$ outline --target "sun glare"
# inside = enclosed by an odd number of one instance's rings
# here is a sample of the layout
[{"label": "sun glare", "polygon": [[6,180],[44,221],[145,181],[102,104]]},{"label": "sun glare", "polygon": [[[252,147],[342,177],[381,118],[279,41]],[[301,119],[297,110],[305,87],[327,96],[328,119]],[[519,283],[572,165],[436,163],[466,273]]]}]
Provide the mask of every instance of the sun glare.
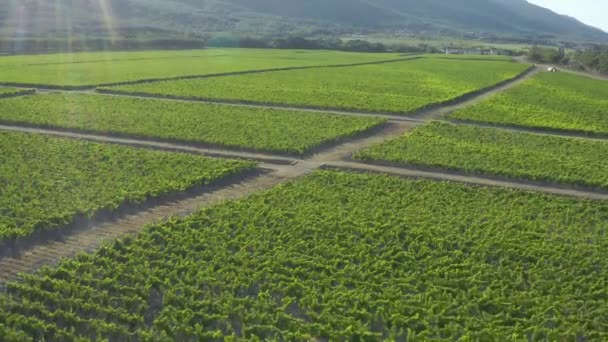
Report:
[{"label": "sun glare", "polygon": [[99,7],[101,10],[103,22],[105,26],[106,31],[112,42],[115,42],[116,38],[116,33],[114,27],[112,11],[111,5],[109,4],[109,0],[97,0]]},{"label": "sun glare", "polygon": [[[110,0],[85,0],[77,6],[71,6],[71,1],[61,0],[8,0],[8,14],[6,23],[0,29],[12,38],[13,50],[20,51],[28,44],[28,37],[51,37],[65,40],[65,50],[71,50],[76,41],[87,37],[90,32],[96,32],[113,44],[117,39],[112,6]],[[81,27],[94,28],[98,25],[100,29],[83,31]],[[41,44],[38,48],[45,49],[48,41]]]}]

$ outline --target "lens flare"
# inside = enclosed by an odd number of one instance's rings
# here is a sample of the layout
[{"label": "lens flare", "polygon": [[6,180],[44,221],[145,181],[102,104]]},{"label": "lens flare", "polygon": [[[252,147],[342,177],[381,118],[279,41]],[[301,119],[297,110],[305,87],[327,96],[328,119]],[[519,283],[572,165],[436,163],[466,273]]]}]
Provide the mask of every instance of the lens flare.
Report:
[{"label": "lens flare", "polygon": [[[28,49],[44,50],[51,46],[57,46],[57,41],[65,41],[63,49],[70,51],[74,47],[82,45],[80,40],[90,38],[91,34],[96,38],[103,37],[113,44],[118,40],[118,36],[113,13],[112,0],[0,0],[8,2],[6,6],[7,12],[5,17],[0,23],[0,31],[7,39],[0,41],[0,45],[16,52]],[[31,44],[40,44],[35,46]]]},{"label": "lens flare", "polygon": [[106,29],[107,33],[110,38],[111,42],[114,43],[117,37],[116,32],[114,27],[112,9],[109,0],[98,0],[98,5],[102,15],[102,19]]}]

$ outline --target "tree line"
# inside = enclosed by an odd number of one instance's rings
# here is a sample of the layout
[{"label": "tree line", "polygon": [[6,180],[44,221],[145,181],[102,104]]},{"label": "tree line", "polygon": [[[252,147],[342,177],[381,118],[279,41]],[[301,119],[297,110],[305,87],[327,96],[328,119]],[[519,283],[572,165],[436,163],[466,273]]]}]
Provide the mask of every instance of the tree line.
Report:
[{"label": "tree line", "polygon": [[356,52],[382,53],[387,52],[410,53],[436,53],[440,51],[437,48],[423,44],[415,46],[407,45],[388,45],[377,42],[371,42],[359,39],[347,40],[336,38],[324,38],[312,39],[299,36],[291,36],[293,37],[281,38],[239,37],[212,37],[209,46],[222,47],[257,48],[288,49],[323,50],[334,50]]},{"label": "tree line", "polygon": [[62,52],[85,51],[128,50],[157,49],[200,49],[205,47],[207,43],[207,39],[203,38],[189,39],[177,39],[173,38],[153,39],[116,39],[114,40],[103,38],[97,39],[82,39],[66,40],[60,39],[52,40],[32,39],[0,40],[0,53],[9,54],[32,53]]},{"label": "tree line", "polygon": [[539,63],[546,63],[564,65],[577,69],[593,72],[608,73],[608,45],[595,45],[589,48],[568,53],[562,48],[553,48],[533,46],[528,53],[528,57],[531,61]]}]

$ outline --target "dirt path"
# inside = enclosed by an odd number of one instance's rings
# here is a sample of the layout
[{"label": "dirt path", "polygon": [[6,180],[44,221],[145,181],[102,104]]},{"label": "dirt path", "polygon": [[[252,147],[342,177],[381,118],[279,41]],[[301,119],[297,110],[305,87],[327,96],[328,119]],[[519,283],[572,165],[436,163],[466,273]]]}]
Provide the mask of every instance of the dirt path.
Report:
[{"label": "dirt path", "polygon": [[[419,122],[420,120],[404,114],[400,115],[395,113],[360,111],[350,110],[331,109],[303,106],[288,105],[242,101],[220,100],[212,99],[192,98],[166,95],[168,96],[142,93],[134,93],[118,91],[110,91],[105,90],[101,91],[74,91],[78,93],[91,95],[106,96],[123,97],[145,99],[158,99],[191,103],[197,103],[218,104],[237,107],[271,109],[277,109],[289,111],[308,112],[329,114],[351,116],[358,116],[367,117],[371,116],[384,118],[395,121],[402,121]],[[48,93],[53,91],[45,91]]]},{"label": "dirt path", "polygon": [[[541,191],[546,193],[596,199],[608,199],[608,195],[543,185],[526,184],[515,181],[504,181],[438,172],[429,172],[410,170],[403,168],[384,167],[353,162],[348,161],[354,152],[399,136],[429,120],[438,118],[452,111],[481,101],[487,97],[516,85],[536,73],[539,69],[533,69],[513,80],[463,99],[459,102],[423,111],[417,114],[415,118],[407,120],[392,120],[372,135],[360,136],[321,150],[304,158],[293,158],[264,153],[254,153],[201,147],[150,140],[117,137],[73,131],[5,125],[0,125],[0,130],[4,130],[46,134],[71,138],[200,154],[216,157],[253,159],[262,162],[262,166],[272,170],[257,177],[219,188],[210,187],[204,194],[183,199],[124,216],[116,220],[102,223],[76,231],[63,240],[44,242],[21,249],[14,255],[0,258],[0,285],[6,281],[15,279],[19,272],[32,272],[44,265],[52,265],[62,258],[70,257],[79,252],[94,250],[106,241],[110,241],[119,236],[138,232],[146,224],[161,221],[167,217],[188,215],[199,208],[234,199],[245,197],[255,192],[271,188],[283,182],[297,178],[324,167],[335,167],[370,172],[379,172],[409,177],[425,178],[454,181],[486,186],[496,186],[527,190]],[[335,113],[331,111],[314,110],[318,112]],[[343,112],[344,115],[358,115]]]},{"label": "dirt path", "polygon": [[556,136],[570,138],[576,138],[588,140],[603,141],[608,141],[608,134],[592,133],[587,133],[579,131],[565,130],[546,128],[534,128],[507,124],[493,123],[486,123],[474,121],[450,119],[439,120],[456,125],[479,127],[486,128],[498,128],[505,131],[525,133],[530,133],[538,135],[552,136]]},{"label": "dirt path", "polygon": [[198,146],[197,144],[188,145],[190,144],[173,143],[155,139],[145,139],[122,137],[118,137],[101,133],[83,133],[76,130],[66,129],[42,128],[24,126],[20,125],[4,124],[0,124],[0,130],[7,131],[48,135],[88,141],[118,144],[136,147],[143,147],[152,149],[190,153],[212,157],[216,157],[253,160],[264,163],[281,165],[294,163],[298,158],[294,157],[288,157],[266,153],[244,152],[228,149],[215,148]]},{"label": "dirt path", "polygon": [[51,265],[63,258],[73,257],[78,252],[94,250],[105,242],[127,234],[137,233],[144,225],[160,221],[171,216],[185,216],[202,207],[212,205],[227,200],[237,199],[258,191],[269,189],[285,180],[300,175],[295,173],[284,173],[280,168],[266,174],[225,187],[214,189],[212,185],[208,192],[201,195],[164,204],[135,214],[127,215],[117,220],[94,225],[89,228],[80,230],[69,235],[66,239],[37,245],[19,251],[16,255],[6,256],[0,259],[0,288],[6,281],[15,280],[20,272],[32,272],[45,265]]},{"label": "dirt path", "polygon": [[431,171],[418,170],[413,168],[384,166],[353,161],[339,161],[325,164],[321,168],[352,170],[353,171],[379,173],[394,175],[411,178],[418,178],[431,179],[441,181],[449,181],[473,185],[506,188],[539,192],[556,195],[590,199],[595,200],[608,200],[608,192],[603,193],[581,189],[574,189],[570,187],[533,182],[479,176],[468,175],[464,173],[453,172]]},{"label": "dirt path", "polygon": [[521,84],[541,71],[538,67],[532,67],[531,68],[511,80],[503,82],[497,85],[462,98],[454,103],[424,110],[412,116],[413,119],[426,121],[443,117],[463,108],[472,106],[481,102],[497,94]]},{"label": "dirt path", "polygon": [[[584,71],[580,71],[571,69],[562,65],[556,64],[536,64],[537,68],[542,69],[540,70],[546,71],[550,68],[557,68],[559,72],[564,72],[581,76],[595,79],[604,81],[608,81],[608,75],[595,73]],[[516,58],[517,61],[523,63],[535,63],[530,61],[528,61],[525,57]]]}]

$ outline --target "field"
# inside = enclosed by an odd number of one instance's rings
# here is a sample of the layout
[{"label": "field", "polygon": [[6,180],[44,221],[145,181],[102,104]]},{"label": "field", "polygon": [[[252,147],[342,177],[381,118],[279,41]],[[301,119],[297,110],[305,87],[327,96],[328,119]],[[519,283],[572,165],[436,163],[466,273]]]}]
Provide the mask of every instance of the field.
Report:
[{"label": "field", "polygon": [[399,58],[397,54],[357,54],[344,52],[281,50],[255,50],[245,53],[238,49],[211,49],[180,52],[144,52],[131,55],[124,53],[87,53],[71,55],[66,54],[18,57],[0,57],[0,83],[36,84],[75,87],[136,81],[137,80],[237,72],[251,70],[341,64],[364,63]]},{"label": "field", "polygon": [[492,128],[483,128],[457,125],[435,122],[419,128],[403,137],[358,153],[355,157],[362,160],[392,163],[420,167],[440,168],[461,171],[468,173],[500,176],[530,180],[608,189],[608,160],[597,156],[608,155],[608,142],[513,132]]},{"label": "field", "polygon": [[[207,49],[175,51],[96,52],[0,57],[0,113],[0,341],[480,341],[608,341],[608,140],[607,83],[573,75],[532,72],[531,66],[502,56],[373,54],[302,50]],[[11,82],[25,84],[31,93],[12,96]],[[264,162],[231,160],[236,156]],[[585,138],[581,132],[599,133]]]},{"label": "field", "polygon": [[7,99],[0,102],[0,121],[25,123],[49,127],[58,127],[153,138],[200,143],[226,147],[294,154],[302,154],[321,145],[363,132],[383,123],[383,119],[368,117],[351,117],[318,113],[307,113],[273,109],[263,109],[181,102],[163,100],[76,94],[58,94],[53,94]]},{"label": "field", "polygon": [[421,59],[391,63],[343,68],[321,68],[310,70],[296,70],[232,76],[217,78],[182,80],[120,86],[110,89],[116,91],[175,96],[180,97],[276,104],[292,106],[380,112],[407,113],[432,105],[452,100],[461,96],[515,77],[527,69],[527,65],[518,63],[489,61],[485,62],[463,60]]},{"label": "field", "polygon": [[589,133],[608,134],[608,82],[566,73],[541,73],[519,86],[497,95],[477,105],[463,109],[453,114],[451,118],[461,120],[477,121],[502,125],[510,125],[537,128],[576,131]]},{"label": "field", "polygon": [[89,52],[65,53],[43,54],[21,55],[10,55],[0,57],[0,67],[5,68],[24,66],[59,64],[108,61],[135,60],[164,59],[171,59],[178,60],[182,58],[221,56],[231,52],[219,49],[211,50],[171,50],[167,51],[159,50],[133,51],[111,51]]},{"label": "field", "polygon": [[139,203],[147,199],[169,193],[183,191],[197,185],[204,185],[228,175],[232,175],[253,167],[253,163],[210,159],[184,154],[160,152],[133,148],[76,141],[17,133],[0,132],[0,185],[0,241],[28,236],[33,232],[55,229],[70,224],[78,214],[90,217],[102,209],[113,211],[124,203]]},{"label": "field", "polygon": [[337,340],[577,340],[598,341],[608,339],[608,314],[604,287],[608,279],[608,260],[604,257],[608,242],[605,232],[608,215],[607,203],[548,196],[542,194],[388,177],[325,171],[247,199],[206,209],[188,218],[148,227],[141,235],[115,242],[92,254],[85,254],[7,286],[8,295],[0,296],[0,330],[17,340],[25,338],[61,340],[108,338],[112,340],[308,340],[322,339]]}]

